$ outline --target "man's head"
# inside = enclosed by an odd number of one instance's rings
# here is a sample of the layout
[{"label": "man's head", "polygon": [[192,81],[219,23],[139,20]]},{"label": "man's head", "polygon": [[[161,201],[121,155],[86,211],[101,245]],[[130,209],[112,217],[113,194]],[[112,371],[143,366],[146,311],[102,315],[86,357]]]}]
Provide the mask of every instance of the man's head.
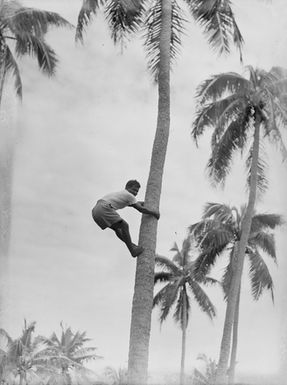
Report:
[{"label": "man's head", "polygon": [[129,180],[126,184],[125,189],[135,196],[136,196],[140,188],[140,183],[136,180]]}]

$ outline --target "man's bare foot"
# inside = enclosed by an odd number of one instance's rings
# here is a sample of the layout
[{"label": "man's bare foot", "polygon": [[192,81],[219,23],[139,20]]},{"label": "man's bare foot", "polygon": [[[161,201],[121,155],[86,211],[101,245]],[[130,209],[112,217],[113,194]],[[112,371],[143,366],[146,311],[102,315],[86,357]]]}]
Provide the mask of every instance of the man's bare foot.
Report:
[{"label": "man's bare foot", "polygon": [[140,255],[144,250],[144,248],[140,246],[137,246],[135,245],[131,253],[132,255],[132,257],[136,257]]}]

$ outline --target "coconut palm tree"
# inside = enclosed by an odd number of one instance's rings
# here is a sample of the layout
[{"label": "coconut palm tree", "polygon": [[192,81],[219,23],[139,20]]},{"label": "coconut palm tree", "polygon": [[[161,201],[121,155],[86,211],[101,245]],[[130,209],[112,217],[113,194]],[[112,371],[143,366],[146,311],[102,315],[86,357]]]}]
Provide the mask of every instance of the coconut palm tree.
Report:
[{"label": "coconut palm tree", "polygon": [[49,385],[70,385],[72,382],[72,369],[75,374],[79,373],[79,378],[89,384],[89,372],[91,371],[83,366],[83,362],[100,357],[95,354],[96,348],[83,346],[89,341],[84,333],[72,333],[70,328],[63,330],[60,341],[54,332],[49,340],[42,336],[34,336],[36,322],[27,323],[25,319],[23,330],[21,336],[14,340],[4,329],[0,329],[0,381],[13,381],[13,385],[18,378],[19,385],[24,385],[32,382],[33,383]]},{"label": "coconut palm tree", "polygon": [[[191,247],[190,237],[184,240],[181,251],[176,243],[171,250],[176,252],[172,260],[162,256],[156,256],[155,261],[157,266],[162,267],[161,271],[155,273],[154,283],[162,282],[167,283],[158,292],[154,297],[153,306],[158,306],[160,309],[160,323],[164,322],[174,305],[175,309],[173,316],[176,322],[179,323],[182,330],[182,342],[181,361],[180,384],[183,385],[185,375],[184,371],[185,363],[186,339],[186,333],[188,324],[191,300],[190,295],[192,294],[196,302],[202,311],[206,313],[211,319],[215,316],[215,309],[209,298],[201,286],[195,275],[195,270],[196,262],[192,260],[190,253]],[[216,283],[217,281],[209,277],[205,277],[199,282],[210,283]]]},{"label": "coconut palm tree", "polygon": [[19,385],[27,384],[33,381],[39,384],[45,384],[44,379],[46,378],[54,372],[53,364],[47,351],[46,347],[42,342],[41,337],[34,337],[33,334],[35,330],[36,322],[28,323],[25,320],[22,332],[19,338],[13,339],[4,329],[0,329],[0,362],[1,374],[0,381],[11,383],[18,380]]},{"label": "coconut palm tree", "polygon": [[[143,28],[146,37],[145,45],[148,56],[148,65],[158,83],[158,107],[156,131],[153,145],[150,168],[145,197],[146,204],[153,210],[159,210],[162,180],[169,135],[170,121],[170,70],[179,52],[184,21],[182,9],[179,2],[172,0],[156,0],[152,1],[144,0],[84,0],[80,13],[76,38],[81,41],[83,35],[83,31],[102,5],[104,6],[108,22],[112,29],[112,36],[116,42],[120,37],[126,37],[129,32],[134,32],[139,28]],[[128,373],[129,383],[134,385],[139,384],[144,385],[147,381],[148,355],[151,321],[155,253],[157,233],[157,220],[143,214],[140,230],[139,244],[144,247],[144,253],[137,260],[130,335]],[[187,5],[191,17],[201,26],[210,45],[221,53],[229,53],[231,40],[240,51],[243,40],[235,20],[230,1],[204,0],[182,0],[181,5]]]},{"label": "coconut palm tree", "polygon": [[[217,258],[223,255],[228,256],[229,260],[222,281],[225,297],[228,302],[237,272],[238,258],[238,251],[243,229],[243,219],[246,214],[246,205],[239,210],[235,207],[217,203],[209,203],[204,207],[203,219],[189,228],[191,234],[197,242],[201,252],[197,260],[196,273],[201,276],[207,274],[216,262]],[[275,228],[283,224],[282,216],[275,214],[261,214],[253,213],[251,221],[250,233],[245,251],[245,257],[249,262],[249,273],[251,284],[252,295],[255,300],[259,299],[264,289],[270,290],[273,301],[273,282],[268,268],[264,260],[264,255],[271,257],[276,263],[276,255],[274,234],[272,232]],[[237,345],[239,315],[240,285],[239,287],[236,303],[234,319],[232,327],[233,337],[229,371],[229,382],[233,383],[234,379]],[[227,307],[226,312],[226,318],[228,318]]]},{"label": "coconut palm tree", "polygon": [[53,384],[56,378],[60,377],[65,383],[70,384],[72,383],[71,371],[77,371],[84,376],[88,369],[84,368],[83,363],[92,360],[102,358],[96,352],[97,348],[84,346],[91,340],[86,337],[86,332],[78,332],[74,333],[71,329],[71,327],[65,328],[61,322],[61,335],[59,338],[54,331],[50,338],[42,338],[42,342],[46,345],[50,356],[54,358],[54,365],[60,369],[60,373],[56,373],[56,376],[50,378],[49,383]]},{"label": "coconut palm tree", "polygon": [[197,358],[197,360],[198,360],[204,363],[204,370],[200,370],[196,368],[194,369],[192,385],[209,385],[214,383],[216,374],[216,361],[213,359],[209,358],[204,354],[199,354]]},{"label": "coconut palm tree", "polygon": [[[57,62],[56,52],[47,43],[45,39],[46,32],[50,26],[62,27],[71,25],[66,20],[56,13],[22,6],[17,0],[0,0],[0,114],[5,83],[13,76],[16,94],[21,100],[22,96],[22,87],[21,76],[18,62],[18,58],[28,55],[37,60],[40,70],[49,76],[54,75]],[[11,227],[11,203],[12,189],[14,146],[13,139],[8,138],[5,144],[5,149],[2,150],[0,156],[0,262],[1,266],[0,271],[3,276],[9,250]],[[1,316],[2,307],[0,302],[0,314]],[[2,143],[7,138],[1,138]]]}]

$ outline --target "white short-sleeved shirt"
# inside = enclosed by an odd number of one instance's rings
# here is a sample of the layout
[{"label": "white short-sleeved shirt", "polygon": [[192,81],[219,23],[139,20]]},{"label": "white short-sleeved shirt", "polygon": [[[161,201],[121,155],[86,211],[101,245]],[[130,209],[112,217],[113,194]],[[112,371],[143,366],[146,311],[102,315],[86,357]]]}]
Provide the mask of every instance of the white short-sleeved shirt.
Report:
[{"label": "white short-sleeved shirt", "polygon": [[134,195],[130,193],[130,192],[126,190],[122,190],[122,191],[115,192],[105,195],[102,199],[109,203],[116,210],[121,209],[128,206],[136,203],[137,201]]}]

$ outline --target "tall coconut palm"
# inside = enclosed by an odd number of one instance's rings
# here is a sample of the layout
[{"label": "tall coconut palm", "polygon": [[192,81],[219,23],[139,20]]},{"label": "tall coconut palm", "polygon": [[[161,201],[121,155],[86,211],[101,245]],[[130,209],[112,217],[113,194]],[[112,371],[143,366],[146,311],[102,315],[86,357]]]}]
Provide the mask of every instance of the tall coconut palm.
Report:
[{"label": "tall coconut palm", "polygon": [[[42,342],[46,345],[50,356],[54,358],[55,365],[60,369],[60,373],[56,373],[56,377],[62,378],[67,384],[71,384],[71,370],[80,371],[83,376],[87,370],[84,370],[83,363],[92,360],[101,358],[96,352],[97,348],[85,346],[91,340],[86,337],[86,332],[78,332],[74,333],[71,329],[71,327],[65,328],[61,323],[61,335],[59,338],[54,331],[50,338],[42,338]],[[49,382],[52,384],[54,379],[52,377]]]},{"label": "tall coconut palm", "polygon": [[[184,384],[185,371],[186,333],[188,324],[191,302],[190,294],[192,294],[196,303],[200,306],[201,310],[207,314],[212,319],[215,315],[215,309],[209,298],[201,286],[195,275],[195,269],[196,263],[192,258],[190,253],[191,247],[190,237],[184,240],[181,251],[176,243],[171,250],[176,252],[172,260],[162,256],[156,256],[155,261],[157,266],[162,267],[161,271],[155,273],[154,283],[164,282],[166,285],[158,291],[153,300],[153,306],[158,306],[160,309],[160,323],[164,322],[174,305],[175,309],[173,316],[176,322],[180,324],[182,331],[181,369],[180,372],[180,385]],[[205,276],[204,283],[214,283],[217,281]],[[200,280],[201,284],[204,281]]]},{"label": "tall coconut palm", "polygon": [[[222,282],[225,294],[225,298],[228,302],[237,272],[238,258],[238,251],[243,229],[243,221],[246,211],[246,206],[239,209],[224,204],[212,203],[208,203],[204,209],[203,218],[200,222],[190,226],[190,231],[198,243],[201,253],[197,260],[196,272],[201,275],[207,274],[216,261],[219,256],[224,255],[229,256],[229,262],[225,271]],[[276,214],[259,214],[253,213],[251,221],[251,226],[248,240],[245,252],[245,256],[249,261],[249,273],[253,298],[258,300],[264,289],[270,290],[273,300],[273,281],[267,266],[263,258],[264,254],[271,257],[276,263],[276,255],[274,234],[272,232],[276,227],[282,225],[283,221],[281,216]],[[237,346],[237,342],[239,314],[240,285],[239,288],[236,301],[234,318],[232,326],[233,337],[229,371],[229,382],[233,383],[234,378]],[[227,305],[225,324],[228,317],[228,307]]]},{"label": "tall coconut palm", "polygon": [[[152,1],[144,0],[84,0],[79,16],[79,21],[77,31],[77,38],[81,40],[83,35],[83,30],[98,11],[100,6],[104,6],[109,24],[112,28],[114,40],[140,28],[144,29],[146,38],[145,45],[148,55],[149,67],[158,82],[158,110],[156,131],[153,145],[150,168],[145,197],[145,202],[150,208],[155,210],[159,209],[166,152],[168,143],[170,123],[170,75],[171,65],[178,54],[180,46],[184,20],[180,3],[174,0],[156,0]],[[144,253],[137,260],[130,335],[128,373],[129,383],[134,385],[138,384],[142,385],[147,382],[148,355],[150,334],[153,291],[154,266],[157,232],[157,220],[143,214],[140,230],[139,244],[144,247]],[[182,4],[187,4],[191,17],[202,27],[210,45],[221,53],[229,52],[231,40],[240,51],[243,40],[235,20],[230,1],[206,0],[182,0]]]},{"label": "tall coconut palm", "polygon": [[[0,0],[0,113],[2,113],[1,108],[5,82],[12,76],[14,80],[16,94],[21,100],[22,96],[22,85],[18,59],[26,55],[36,59],[39,67],[42,72],[50,76],[54,75],[57,62],[56,52],[47,44],[45,38],[46,33],[50,26],[62,27],[71,25],[66,20],[56,13],[22,6],[17,0]],[[9,134],[9,139],[1,137],[1,141],[5,143],[0,154],[0,254],[1,274],[4,274],[7,257],[9,250],[11,227],[11,203],[14,153],[14,142]],[[0,302],[0,317],[1,315],[2,307]]]}]

